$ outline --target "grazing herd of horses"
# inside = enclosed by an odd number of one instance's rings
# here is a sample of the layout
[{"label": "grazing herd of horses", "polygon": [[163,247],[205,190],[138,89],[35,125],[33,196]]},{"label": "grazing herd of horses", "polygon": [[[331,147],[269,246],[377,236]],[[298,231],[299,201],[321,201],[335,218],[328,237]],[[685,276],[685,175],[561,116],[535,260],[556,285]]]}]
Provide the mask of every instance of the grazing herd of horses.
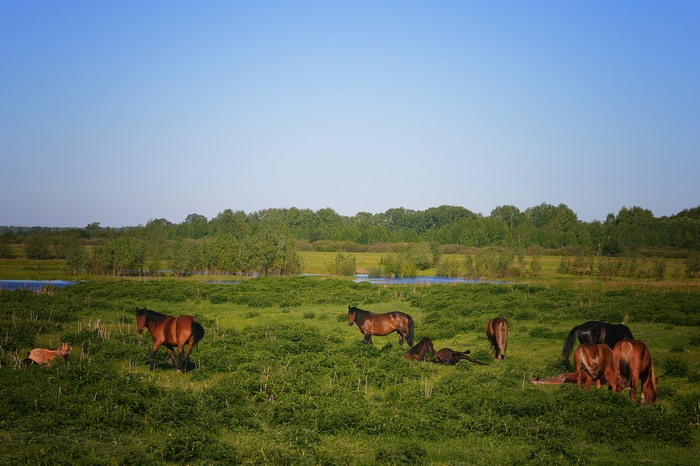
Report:
[{"label": "grazing herd of horses", "polygon": [[[657,382],[649,350],[643,342],[634,338],[629,328],[622,324],[612,324],[590,321],[573,328],[566,338],[561,357],[568,362],[577,338],[580,344],[574,353],[574,372],[564,373],[545,379],[534,378],[529,381],[534,384],[553,384],[576,383],[580,390],[582,383],[587,391],[594,382],[597,388],[604,384],[619,394],[629,386],[631,400],[636,402],[637,388],[641,381],[642,387],[641,403],[654,403],[658,395]],[[427,354],[433,355],[433,362],[449,365],[465,360],[481,365],[489,365],[469,357],[470,350],[461,352],[446,348],[435,351],[432,340],[426,336],[414,346],[414,322],[410,315],[400,312],[377,314],[354,307],[348,307],[348,322],[351,327],[355,323],[363,334],[365,344],[372,344],[372,335],[385,336],[395,331],[399,337],[399,344],[403,345],[405,340],[411,348],[403,355],[406,360],[428,362]],[[506,359],[508,324],[506,319],[498,317],[488,321],[486,332],[493,356],[498,361]]]},{"label": "grazing herd of horses", "polygon": [[574,372],[559,374],[546,379],[533,378],[529,381],[534,384],[553,384],[576,383],[580,390],[582,382],[588,390],[594,381],[597,388],[604,384],[619,394],[625,387],[630,387],[630,400],[636,401],[637,389],[640,381],[642,385],[641,403],[655,403],[658,394],[657,381],[649,349],[641,340],[635,340],[630,330],[624,325],[590,321],[573,328],[568,335],[561,355],[562,359],[568,361],[577,337],[580,345],[574,353]]},{"label": "grazing herd of horses", "polygon": [[[568,361],[577,338],[580,344],[574,353],[574,372],[560,374],[544,379],[534,378],[529,381],[534,384],[553,384],[576,383],[580,390],[582,383],[587,391],[594,382],[598,389],[603,384],[618,393],[629,386],[631,400],[636,401],[638,383],[642,384],[641,403],[654,403],[658,395],[657,382],[650,353],[646,345],[641,340],[635,340],[630,330],[624,325],[590,321],[573,328],[567,337],[561,354],[562,359]],[[363,335],[365,344],[372,344],[372,335],[384,336],[397,332],[400,346],[405,342],[411,347],[403,356],[407,360],[427,362],[426,354],[431,354],[433,362],[451,366],[462,360],[481,365],[489,365],[471,358],[469,350],[461,351],[445,348],[435,351],[432,340],[426,337],[414,345],[414,322],[411,316],[402,312],[374,313],[354,307],[348,307],[348,322],[350,326],[356,324]],[[148,329],[154,341],[150,354],[150,371],[155,370],[155,355],[161,346],[166,346],[177,372],[186,372],[192,350],[204,336],[205,330],[195,317],[188,315],[174,317],[144,308],[135,310],[140,346],[144,329]],[[488,321],[486,332],[493,358],[499,361],[506,359],[508,324],[506,319],[498,317]],[[67,363],[71,348],[68,343],[62,343],[57,350],[38,348],[31,350],[23,363],[25,367],[32,364],[48,364],[59,356]],[[179,351],[176,358],[175,347]]]}]

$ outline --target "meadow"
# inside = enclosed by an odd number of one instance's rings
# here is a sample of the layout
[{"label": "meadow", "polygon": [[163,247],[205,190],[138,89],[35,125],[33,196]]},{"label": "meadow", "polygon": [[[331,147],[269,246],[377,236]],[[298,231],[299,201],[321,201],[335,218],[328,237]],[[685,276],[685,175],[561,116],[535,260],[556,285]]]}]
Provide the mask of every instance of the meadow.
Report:
[{"label": "meadow", "polygon": [[[62,289],[46,288],[42,293],[0,291],[0,462],[7,464],[696,464],[700,445],[700,293],[695,281],[639,282],[562,277],[544,271],[542,277],[508,285],[373,285],[335,277],[262,277],[225,285],[208,283],[207,277],[137,279],[81,276],[79,284]],[[654,405],[641,405],[606,389],[579,391],[575,385],[538,386],[527,383],[532,376],[546,377],[570,370],[558,357],[568,330],[586,320],[625,321],[636,337],[649,345],[659,380],[659,398]],[[406,362],[396,336],[374,337],[374,345],[364,345],[358,329],[347,325],[347,309],[351,304],[373,312],[404,311],[416,321],[416,340],[428,336],[438,348],[470,349],[475,359],[490,362],[490,366],[475,366],[464,361],[455,366]],[[139,306],[174,315],[197,315],[207,333],[193,353],[188,374],[176,373],[164,348],[158,353],[155,373],[149,371],[150,335],[139,345],[134,312]],[[56,348],[61,340],[72,343],[71,363],[21,369],[20,361],[33,346]],[[509,319],[508,359],[501,362],[492,361],[485,335],[486,322],[495,315]],[[1,267],[3,278],[70,278],[60,273],[60,264],[8,261],[15,270]]]}]

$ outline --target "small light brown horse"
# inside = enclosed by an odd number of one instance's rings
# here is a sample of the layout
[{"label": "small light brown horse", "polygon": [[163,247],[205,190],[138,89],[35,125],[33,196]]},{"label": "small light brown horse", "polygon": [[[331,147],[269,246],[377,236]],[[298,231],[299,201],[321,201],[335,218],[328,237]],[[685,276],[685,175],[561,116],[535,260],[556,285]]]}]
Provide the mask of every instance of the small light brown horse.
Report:
[{"label": "small light brown horse", "polygon": [[[139,336],[143,334],[143,329],[147,328],[155,341],[150,356],[150,371],[155,370],[155,354],[162,345],[166,346],[177,371],[186,372],[190,355],[194,347],[204,337],[204,329],[194,316],[183,315],[176,318],[171,316],[146,309],[137,309],[136,313]],[[175,358],[174,347],[178,347],[179,355],[179,361]],[[188,346],[186,354],[184,352],[184,345]]]},{"label": "small light brown horse", "polygon": [[613,365],[617,372],[617,376],[615,384],[613,387],[617,393],[621,393],[626,386],[630,386],[630,399],[636,403],[637,385],[641,380],[642,386],[642,390],[641,403],[654,403],[658,395],[658,390],[657,385],[658,379],[655,375],[650,353],[646,345],[641,340],[624,340],[617,343],[613,350]]},{"label": "small light brown horse", "polygon": [[70,353],[70,348],[69,344],[64,342],[57,350],[50,350],[42,348],[37,348],[33,349],[28,353],[28,357],[24,361],[24,365],[35,364],[47,364],[54,360],[57,356],[61,356],[66,364]]},{"label": "small light brown horse", "polygon": [[613,352],[607,345],[603,344],[583,343],[578,347],[574,353],[574,367],[576,371],[576,379],[579,390],[581,387],[581,381],[585,382],[585,388],[587,391],[594,380],[596,384],[596,388],[600,388],[603,379],[607,381],[611,380],[615,381],[617,376],[613,362]]},{"label": "small light brown horse", "polygon": [[396,311],[388,313],[377,314],[354,307],[348,307],[348,322],[350,327],[355,323],[363,334],[365,344],[372,344],[371,335],[384,336],[396,331],[399,337],[399,344],[403,346],[404,340],[412,347],[414,343],[414,323],[412,317],[405,313]]},{"label": "small light brown horse", "polygon": [[426,353],[430,354],[434,356],[435,352],[432,341],[431,339],[426,337],[421,340],[420,342],[410,349],[404,354],[404,358],[408,360],[427,362]]},{"label": "small light brown horse", "polygon": [[498,317],[488,321],[486,332],[492,352],[494,358],[498,360],[502,360],[506,359],[506,353],[508,330],[508,324],[506,319]]},{"label": "small light brown horse", "polygon": [[461,360],[466,360],[479,365],[490,365],[473,359],[469,356],[470,350],[466,350],[463,352],[455,351],[449,348],[443,348],[436,352],[434,359],[434,362],[443,364],[444,365],[453,365],[457,363]]}]

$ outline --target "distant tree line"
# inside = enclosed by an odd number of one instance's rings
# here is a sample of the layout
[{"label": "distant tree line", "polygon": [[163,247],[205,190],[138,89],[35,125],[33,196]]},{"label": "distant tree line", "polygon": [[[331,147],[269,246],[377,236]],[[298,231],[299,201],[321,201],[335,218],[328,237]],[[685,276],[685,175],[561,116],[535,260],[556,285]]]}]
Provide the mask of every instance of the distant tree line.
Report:
[{"label": "distant tree line", "polygon": [[[375,251],[388,253],[381,267],[403,274],[438,264],[440,252],[463,252],[468,248],[497,248],[518,254],[538,248],[543,251],[565,249],[573,256],[590,257],[595,256],[610,257],[652,255],[661,251],[689,258],[692,251],[700,251],[700,207],[684,210],[672,216],[654,217],[651,211],[640,207],[625,208],[601,221],[583,222],[568,206],[543,204],[522,211],[514,206],[498,206],[487,216],[456,206],[441,206],[418,211],[396,207],[379,214],[361,212],[353,216],[342,216],[330,208],[313,211],[309,209],[270,209],[249,213],[227,209],[210,219],[198,214],[189,214],[182,223],[173,223],[163,218],[150,220],[146,225],[118,228],[104,228],[95,222],[83,228],[0,227],[0,258],[14,258],[20,244],[25,257],[32,259],[66,258],[68,267],[110,274],[153,274],[162,269],[165,262],[175,275],[196,273],[295,274],[300,268],[297,249],[344,252]],[[339,259],[337,270],[350,268]]]}]

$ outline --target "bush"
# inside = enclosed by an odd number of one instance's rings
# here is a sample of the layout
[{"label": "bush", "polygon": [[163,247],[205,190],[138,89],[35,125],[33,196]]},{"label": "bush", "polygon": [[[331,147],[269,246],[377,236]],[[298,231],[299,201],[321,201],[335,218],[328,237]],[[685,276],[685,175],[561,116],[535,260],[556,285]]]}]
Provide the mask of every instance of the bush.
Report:
[{"label": "bush", "polygon": [[688,376],[689,368],[687,362],[683,361],[678,358],[669,358],[661,361],[660,365],[664,372],[664,375],[672,377],[684,377]]},{"label": "bush", "polygon": [[338,252],[336,256],[335,262],[329,266],[329,272],[332,274],[344,276],[354,276],[357,268],[356,259],[355,255],[346,255],[342,253]]}]

